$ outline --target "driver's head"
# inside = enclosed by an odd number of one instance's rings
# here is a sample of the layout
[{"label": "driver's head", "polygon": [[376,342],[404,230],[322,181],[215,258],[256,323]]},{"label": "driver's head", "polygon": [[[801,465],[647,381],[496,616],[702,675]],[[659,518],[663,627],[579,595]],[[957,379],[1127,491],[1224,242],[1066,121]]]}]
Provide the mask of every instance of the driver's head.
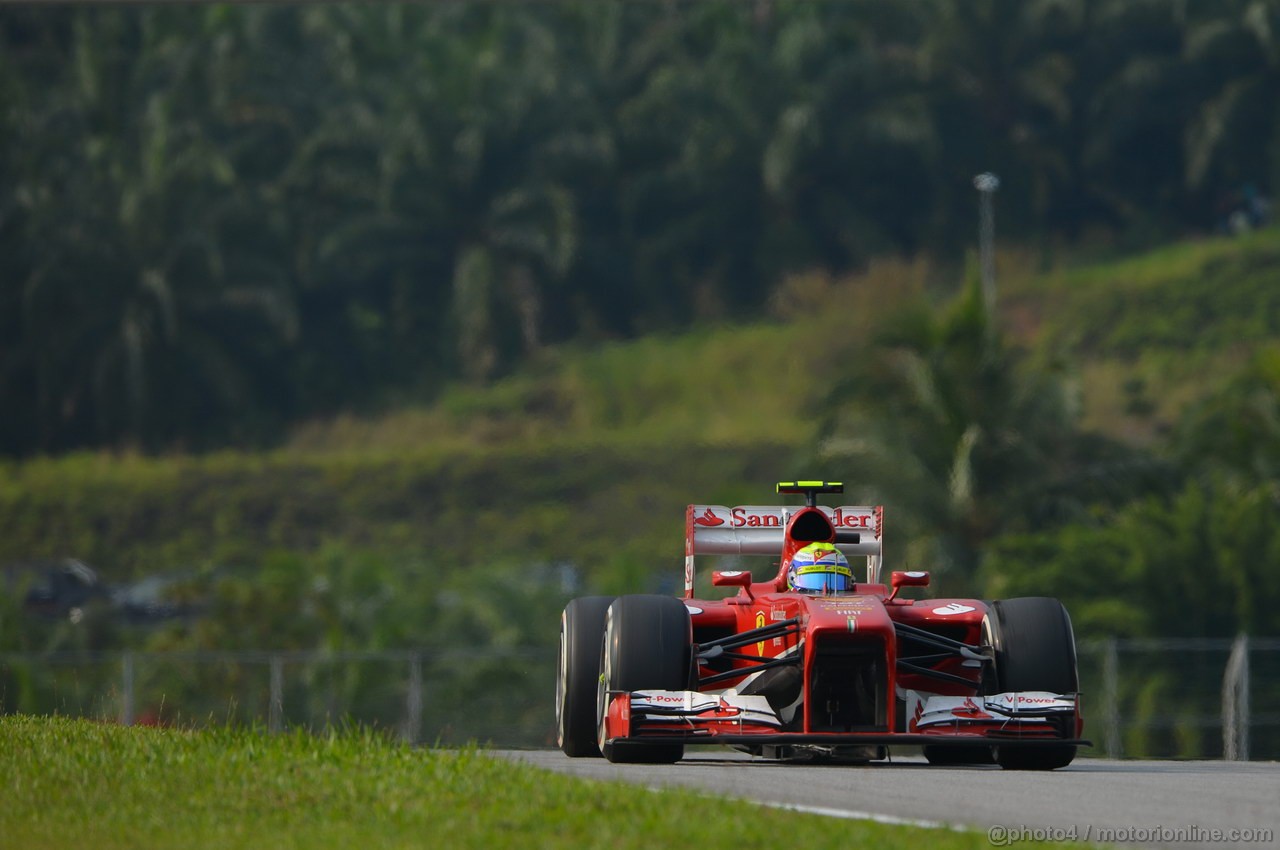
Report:
[{"label": "driver's head", "polygon": [[853,591],[854,577],[846,558],[831,543],[819,542],[807,545],[795,553],[787,572],[788,589],[806,593],[829,594]]}]

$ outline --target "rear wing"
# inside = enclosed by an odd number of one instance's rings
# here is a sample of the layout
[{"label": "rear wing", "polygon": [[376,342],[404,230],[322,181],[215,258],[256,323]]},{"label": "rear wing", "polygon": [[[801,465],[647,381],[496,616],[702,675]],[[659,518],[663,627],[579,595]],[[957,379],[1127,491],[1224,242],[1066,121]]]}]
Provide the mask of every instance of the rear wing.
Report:
[{"label": "rear wing", "polygon": [[[749,506],[689,505],[686,514],[685,581],[686,597],[691,598],[693,593],[695,555],[710,554],[782,556],[787,544],[787,530],[792,517],[810,508],[793,506]],[[883,506],[844,506],[836,507],[814,506],[828,518],[836,533],[836,547],[847,556],[865,556],[867,560],[867,583],[878,583],[882,553]]]}]

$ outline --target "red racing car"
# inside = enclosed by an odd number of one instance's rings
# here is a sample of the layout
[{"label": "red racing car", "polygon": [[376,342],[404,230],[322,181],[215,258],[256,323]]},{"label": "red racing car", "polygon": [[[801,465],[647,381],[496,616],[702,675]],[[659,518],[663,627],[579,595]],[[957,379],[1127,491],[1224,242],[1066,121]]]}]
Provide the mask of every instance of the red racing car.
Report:
[{"label": "red racing car", "polygon": [[[919,745],[933,764],[996,764],[1009,769],[1053,769],[1069,764],[1082,744],[1075,646],[1069,614],[1057,599],[1036,597],[987,602],[971,599],[912,600],[898,596],[901,588],[928,586],[928,572],[894,571],[888,586],[881,583],[882,507],[816,505],[818,494],[844,492],[839,482],[780,482],[778,493],[804,495],[805,506],[688,506],[686,517],[685,598],[638,595],[574,598],[562,613],[556,701],[558,744],[569,757],[604,757],[612,762],[672,763],[682,758],[686,745],[724,744],[765,758],[865,761],[887,758],[890,745]],[[746,570],[713,571],[712,584],[738,590],[726,599],[694,600],[695,555],[778,557],[776,573],[760,581]],[[864,581],[855,576],[848,558],[865,559]]]}]

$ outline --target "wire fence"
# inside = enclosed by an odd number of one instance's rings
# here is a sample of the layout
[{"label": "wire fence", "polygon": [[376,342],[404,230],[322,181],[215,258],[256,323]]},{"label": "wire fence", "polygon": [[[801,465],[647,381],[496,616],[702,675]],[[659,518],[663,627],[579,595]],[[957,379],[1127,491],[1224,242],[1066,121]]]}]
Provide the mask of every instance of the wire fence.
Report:
[{"label": "wire fence", "polygon": [[1084,641],[1078,645],[1080,680],[1086,735],[1094,741],[1093,753],[1113,757],[1149,757],[1255,759],[1280,759],[1280,639],[1240,637],[1233,639],[1107,639]]},{"label": "wire fence", "polygon": [[391,730],[407,742],[453,744],[481,741],[501,746],[540,746],[553,744],[554,650],[423,650],[367,651],[208,651],[176,652],[0,653],[0,711],[33,714],[58,714],[126,724],[195,726],[221,724],[259,725],[273,732],[298,727],[316,730],[356,723]]},{"label": "wire fence", "polygon": [[[77,716],[124,724],[180,725],[251,724],[275,731],[298,727],[316,730],[355,723],[391,730],[407,742],[451,745],[476,741],[511,747],[554,746],[554,649],[418,650],[352,652],[160,652],[0,653],[0,711]],[[1085,732],[1095,745],[1084,754],[1112,757],[1280,759],[1280,639],[1240,638],[1235,640],[1113,639],[1082,641],[1078,647]]]}]

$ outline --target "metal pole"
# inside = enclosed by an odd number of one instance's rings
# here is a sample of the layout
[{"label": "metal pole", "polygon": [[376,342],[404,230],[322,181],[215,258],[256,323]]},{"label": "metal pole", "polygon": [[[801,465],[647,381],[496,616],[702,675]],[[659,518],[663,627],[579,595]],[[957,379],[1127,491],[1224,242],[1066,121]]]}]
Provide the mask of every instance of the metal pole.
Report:
[{"label": "metal pole", "polygon": [[1250,707],[1250,682],[1249,639],[1248,635],[1240,635],[1239,640],[1241,659],[1241,665],[1240,694],[1238,712],[1240,728],[1240,759],[1246,761],[1250,760],[1250,728],[1251,724]]},{"label": "metal pole", "polygon": [[1122,758],[1122,740],[1120,732],[1120,719],[1118,689],[1118,656],[1117,641],[1114,636],[1105,640],[1103,663],[1103,709],[1105,728],[1105,750],[1107,758]]},{"label": "metal pole", "polygon": [[980,261],[984,303],[989,315],[994,315],[996,304],[994,253],[994,215],[992,197],[999,187],[1000,183],[998,176],[990,172],[985,172],[974,177],[973,183],[980,196]]},{"label": "metal pole", "polygon": [[1237,637],[1233,644],[1224,675],[1222,693],[1223,756],[1226,761],[1244,761],[1249,759],[1249,687],[1248,636],[1242,634]]},{"label": "metal pole", "polygon": [[421,656],[415,652],[409,661],[409,675],[405,726],[402,737],[405,742],[412,744],[417,743],[421,732],[422,713],[423,706]]},{"label": "metal pole", "polygon": [[125,650],[122,655],[122,686],[120,723],[124,726],[132,726],[135,718],[135,675],[134,656],[131,651]]},{"label": "metal pole", "polygon": [[270,681],[269,714],[268,727],[270,732],[277,733],[281,731],[282,727],[283,699],[283,659],[278,654],[270,657]]}]

